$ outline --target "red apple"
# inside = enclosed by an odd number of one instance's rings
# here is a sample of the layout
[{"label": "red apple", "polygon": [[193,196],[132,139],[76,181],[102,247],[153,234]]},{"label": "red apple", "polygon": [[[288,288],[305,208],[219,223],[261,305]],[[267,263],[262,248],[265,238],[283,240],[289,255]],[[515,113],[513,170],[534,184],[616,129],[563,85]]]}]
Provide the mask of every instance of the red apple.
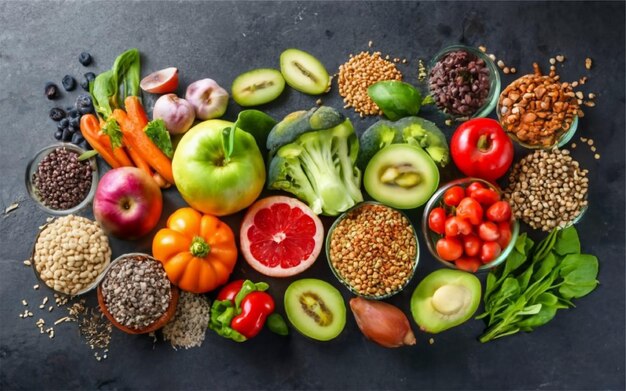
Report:
[{"label": "red apple", "polygon": [[156,94],[173,93],[178,87],[179,80],[178,73],[178,69],[174,67],[170,67],[152,73],[141,80],[140,85],[141,89],[147,92]]},{"label": "red apple", "polygon": [[106,231],[115,236],[127,240],[136,239],[147,234],[155,227],[159,220],[162,210],[162,195],[160,189],[154,180],[142,170],[134,167],[122,167],[108,171],[100,180],[93,203],[93,211],[96,219]]}]

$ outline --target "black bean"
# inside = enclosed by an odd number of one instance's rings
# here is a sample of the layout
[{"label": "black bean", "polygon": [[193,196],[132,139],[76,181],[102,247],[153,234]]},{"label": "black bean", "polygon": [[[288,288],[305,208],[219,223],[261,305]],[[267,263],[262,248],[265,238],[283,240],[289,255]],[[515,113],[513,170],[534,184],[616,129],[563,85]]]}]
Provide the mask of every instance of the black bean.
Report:
[{"label": "black bean", "polygon": [[45,95],[49,100],[53,100],[59,97],[59,94],[58,87],[55,83],[51,82],[47,82],[49,83],[46,83],[44,91]]},{"label": "black bean", "polygon": [[63,119],[66,115],[66,113],[62,108],[58,107],[55,107],[50,110],[49,115],[50,118],[55,121],[59,121]]}]

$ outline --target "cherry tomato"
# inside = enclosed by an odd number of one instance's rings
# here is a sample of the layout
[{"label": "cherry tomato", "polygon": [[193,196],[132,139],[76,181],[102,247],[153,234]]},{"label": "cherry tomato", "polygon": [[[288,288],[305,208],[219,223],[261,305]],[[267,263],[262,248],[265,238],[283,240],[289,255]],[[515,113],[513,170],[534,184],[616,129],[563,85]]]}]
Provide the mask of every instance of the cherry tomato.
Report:
[{"label": "cherry tomato", "polygon": [[492,222],[488,221],[480,224],[478,228],[478,232],[480,239],[487,242],[490,241],[496,241],[500,235],[498,226]]},{"label": "cherry tomato", "polygon": [[456,216],[460,218],[468,220],[472,225],[478,225],[482,222],[483,210],[481,206],[477,201],[470,197],[465,197],[461,201],[457,207],[456,212]]},{"label": "cherry tomato", "polygon": [[436,250],[438,255],[443,259],[447,261],[453,261],[459,258],[463,253],[463,248],[461,242],[456,238],[449,238],[445,237],[438,240],[436,244]]},{"label": "cherry tomato", "polygon": [[505,201],[499,201],[494,203],[487,209],[486,214],[486,218],[491,221],[496,222],[508,222],[511,218],[511,208],[509,203]]},{"label": "cherry tomato", "polygon": [[446,217],[444,209],[440,207],[436,207],[430,212],[428,221],[429,227],[432,231],[438,234],[444,234],[445,230],[445,223]]},{"label": "cherry tomato", "polygon": [[465,193],[467,197],[470,197],[473,191],[477,190],[478,189],[483,189],[485,188],[484,185],[479,182],[473,182],[465,189]]},{"label": "cherry tomato", "polygon": [[481,248],[480,258],[483,263],[488,263],[492,261],[498,257],[501,253],[501,249],[500,245],[496,242],[484,242]]},{"label": "cherry tomato", "polygon": [[475,118],[461,124],[453,134],[450,145],[451,155],[457,167],[467,176],[473,176],[493,181],[504,175],[513,161],[514,148],[511,140],[496,120],[487,118]]},{"label": "cherry tomato", "polygon": [[465,256],[458,258],[455,262],[455,264],[459,269],[471,272],[476,272],[481,265],[481,261],[478,258],[474,257],[463,257]]},{"label": "cherry tomato", "polygon": [[444,193],[443,200],[444,203],[449,206],[457,206],[461,200],[465,197],[465,190],[460,186],[453,186]]},{"label": "cherry tomato", "polygon": [[481,249],[482,243],[481,239],[480,239],[474,234],[469,234],[462,238],[464,250],[465,255],[472,257],[479,255]]},{"label": "cherry tomato", "polygon": [[501,199],[498,193],[492,189],[482,188],[484,189],[477,189],[472,192],[470,196],[480,203],[480,204],[485,206],[489,206],[495,203]]},{"label": "cherry tomato", "polygon": [[501,248],[503,249],[507,247],[511,239],[512,234],[511,230],[511,226],[509,222],[505,221],[506,222],[502,222],[498,223],[499,237],[497,241]]},{"label": "cherry tomato", "polygon": [[455,216],[453,216],[446,219],[445,226],[445,235],[448,237],[454,237],[460,235],[467,235],[472,232],[472,228],[471,224],[467,221]]}]

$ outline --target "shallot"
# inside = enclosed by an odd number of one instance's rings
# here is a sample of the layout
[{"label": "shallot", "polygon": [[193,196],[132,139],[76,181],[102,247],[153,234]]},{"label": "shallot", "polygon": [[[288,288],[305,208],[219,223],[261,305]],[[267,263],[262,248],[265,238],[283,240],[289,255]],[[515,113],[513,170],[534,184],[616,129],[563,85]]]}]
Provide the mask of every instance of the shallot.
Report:
[{"label": "shallot", "polygon": [[376,343],[384,347],[393,348],[408,345],[413,345],[417,342],[415,336],[410,326],[409,321],[405,314],[398,308],[390,304],[383,302],[368,300],[358,297],[350,300],[350,307],[355,317],[358,326],[366,337]]}]

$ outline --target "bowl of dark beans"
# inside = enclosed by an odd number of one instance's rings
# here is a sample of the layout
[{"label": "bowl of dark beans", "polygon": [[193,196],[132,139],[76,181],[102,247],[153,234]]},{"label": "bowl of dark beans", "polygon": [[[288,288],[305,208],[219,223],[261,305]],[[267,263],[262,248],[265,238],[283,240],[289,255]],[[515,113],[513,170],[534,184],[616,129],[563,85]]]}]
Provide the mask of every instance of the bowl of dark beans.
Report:
[{"label": "bowl of dark beans", "polygon": [[54,215],[66,215],[74,213],[84,208],[93,198],[96,191],[98,179],[98,168],[95,156],[84,160],[78,160],[85,150],[71,143],[56,143],[44,148],[37,153],[27,166],[25,180],[28,193],[38,206],[48,213]]},{"label": "bowl of dark beans", "polygon": [[471,118],[485,117],[495,108],[500,92],[501,84],[498,69],[494,63],[486,54],[475,48],[462,45],[453,45],[445,48],[435,55],[431,61],[429,67],[428,85],[430,93],[440,111],[455,120],[465,120]]}]

